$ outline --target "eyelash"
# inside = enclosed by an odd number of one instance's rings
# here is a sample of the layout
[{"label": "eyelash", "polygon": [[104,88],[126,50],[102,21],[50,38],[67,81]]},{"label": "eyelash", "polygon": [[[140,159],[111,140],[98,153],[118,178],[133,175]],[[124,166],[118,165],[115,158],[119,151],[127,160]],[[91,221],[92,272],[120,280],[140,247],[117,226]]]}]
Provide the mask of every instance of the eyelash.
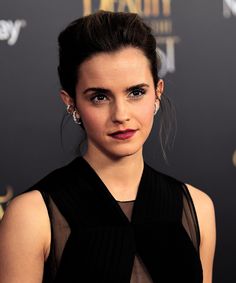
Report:
[{"label": "eyelash", "polygon": [[[141,88],[139,89],[134,89],[131,93],[137,92],[137,91],[142,94],[139,95],[137,96],[132,96],[131,100],[132,99],[135,100],[140,99],[146,94],[146,90]],[[90,99],[90,100],[96,104],[100,104],[102,102],[106,100],[97,100],[96,102],[95,98],[101,97],[105,97],[107,96],[101,93],[99,95],[99,93],[97,94]]]}]

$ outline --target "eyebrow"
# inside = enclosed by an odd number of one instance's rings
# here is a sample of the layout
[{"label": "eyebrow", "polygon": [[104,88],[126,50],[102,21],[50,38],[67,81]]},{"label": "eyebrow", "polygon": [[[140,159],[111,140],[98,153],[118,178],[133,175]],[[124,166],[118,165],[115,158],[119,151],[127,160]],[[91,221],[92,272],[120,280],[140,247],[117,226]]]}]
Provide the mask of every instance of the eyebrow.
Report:
[{"label": "eyebrow", "polygon": [[[82,94],[85,94],[89,92],[90,91],[94,91],[98,92],[107,93],[111,91],[108,89],[97,87],[90,87],[92,88],[88,88],[82,92],[84,93]],[[149,87],[149,85],[145,83],[140,83],[142,84],[139,84],[129,87],[124,90],[125,92],[129,92],[135,89],[143,87]]]}]

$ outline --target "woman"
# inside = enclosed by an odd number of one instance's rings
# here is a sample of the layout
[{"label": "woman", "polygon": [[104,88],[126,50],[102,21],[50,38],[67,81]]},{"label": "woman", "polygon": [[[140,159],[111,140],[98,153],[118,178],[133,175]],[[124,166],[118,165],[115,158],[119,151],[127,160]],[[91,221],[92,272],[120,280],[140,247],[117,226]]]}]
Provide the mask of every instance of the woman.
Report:
[{"label": "woman", "polygon": [[153,282],[212,282],[212,271],[215,243],[215,226],[214,207],[210,198],[200,190],[154,170],[143,159],[142,148],[152,129],[154,116],[160,108],[162,116],[161,128],[165,127],[168,102],[163,93],[165,83],[158,76],[159,63],[156,52],[156,43],[150,29],[137,14],[129,13],[116,13],[100,11],[94,14],[75,20],[59,35],[59,65],[58,70],[62,88],[60,95],[75,123],[79,124],[87,135],[87,148],[85,154],[77,157],[67,165],[52,172],[29,189],[12,200],[5,213],[0,228],[0,283],[29,282]]}]

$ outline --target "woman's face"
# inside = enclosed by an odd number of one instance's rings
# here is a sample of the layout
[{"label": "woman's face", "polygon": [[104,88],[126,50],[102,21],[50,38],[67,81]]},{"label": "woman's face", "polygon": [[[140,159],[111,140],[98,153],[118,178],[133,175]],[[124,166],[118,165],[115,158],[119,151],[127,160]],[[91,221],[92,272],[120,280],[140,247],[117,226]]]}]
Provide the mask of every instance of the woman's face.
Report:
[{"label": "woman's face", "polygon": [[[163,80],[159,81],[158,86],[159,92],[155,91],[152,75],[150,69],[149,62],[141,50],[131,47],[127,47],[116,52],[98,54],[82,63],[79,69],[79,79],[76,88],[76,105],[86,131],[88,140],[88,150],[89,154],[96,154],[101,153],[113,158],[117,158],[135,154],[142,152],[143,145],[150,133],[153,123],[154,103],[158,94],[159,98],[163,90]],[[115,138],[110,134],[127,129],[132,129],[136,131],[130,138],[124,139]]]}]

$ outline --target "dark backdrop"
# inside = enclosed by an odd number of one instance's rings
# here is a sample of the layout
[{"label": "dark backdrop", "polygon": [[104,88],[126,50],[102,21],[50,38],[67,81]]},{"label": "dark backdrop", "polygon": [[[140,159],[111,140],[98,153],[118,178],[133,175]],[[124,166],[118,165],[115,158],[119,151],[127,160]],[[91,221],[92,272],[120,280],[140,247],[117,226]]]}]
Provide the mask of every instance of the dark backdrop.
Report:
[{"label": "dark backdrop", "polygon": [[60,145],[60,123],[65,110],[58,94],[60,88],[57,76],[57,36],[61,29],[75,18],[94,11],[100,8],[104,9],[139,12],[154,29],[164,65],[161,72],[166,84],[166,93],[174,102],[177,114],[178,128],[174,149],[168,153],[169,164],[165,163],[162,157],[157,134],[159,121],[155,122],[152,134],[145,145],[144,152],[146,161],[157,169],[200,188],[212,197],[215,205],[217,225],[217,244],[214,269],[214,282],[236,282],[233,262],[236,253],[235,242],[236,235],[235,220],[236,211],[235,206],[236,141],[235,112],[236,98],[235,94],[236,84],[235,70],[236,64],[236,0],[174,0],[157,0],[71,1],[53,0],[30,1],[25,0],[17,1],[9,0],[0,2],[0,92],[1,97],[0,120],[1,137],[0,142],[0,218],[9,198],[21,192],[52,170],[63,165],[74,158],[73,150],[82,132],[71,121],[66,125],[63,133],[65,150]]}]

